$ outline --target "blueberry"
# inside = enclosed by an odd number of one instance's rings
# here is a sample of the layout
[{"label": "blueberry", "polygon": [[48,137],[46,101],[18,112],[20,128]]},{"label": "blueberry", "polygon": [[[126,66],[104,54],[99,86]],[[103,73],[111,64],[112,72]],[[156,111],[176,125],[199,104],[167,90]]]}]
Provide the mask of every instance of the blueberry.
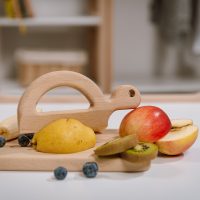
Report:
[{"label": "blueberry", "polygon": [[25,135],[20,135],[18,138],[18,142],[21,147],[26,147],[30,144],[31,140],[29,135],[27,134],[23,134]]},{"label": "blueberry", "polygon": [[6,141],[4,137],[2,136],[0,136],[0,147],[3,147],[5,145]]},{"label": "blueberry", "polygon": [[67,175],[67,169],[63,167],[57,167],[54,171],[54,175],[56,179],[61,180],[65,179],[65,178]]},{"label": "blueberry", "polygon": [[31,141],[34,135],[34,133],[26,133],[28,134],[25,134]]},{"label": "blueberry", "polygon": [[83,165],[83,169],[82,170],[84,175],[89,178],[93,178],[96,177],[98,170],[98,166],[96,162],[87,162]]}]

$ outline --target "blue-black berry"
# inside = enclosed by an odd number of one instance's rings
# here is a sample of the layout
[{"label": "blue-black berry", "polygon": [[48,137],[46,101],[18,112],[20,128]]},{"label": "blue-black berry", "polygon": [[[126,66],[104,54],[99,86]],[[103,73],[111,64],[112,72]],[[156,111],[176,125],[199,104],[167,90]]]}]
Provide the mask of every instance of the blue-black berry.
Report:
[{"label": "blue-black berry", "polygon": [[83,165],[83,169],[82,170],[84,175],[89,178],[93,178],[96,177],[98,170],[98,166],[96,162],[87,162]]},{"label": "blue-black berry", "polygon": [[35,133],[29,133],[25,134],[30,140],[33,138],[34,134]]},{"label": "blue-black berry", "polygon": [[65,178],[67,175],[67,169],[63,167],[59,167],[54,170],[54,175],[56,179],[61,180],[65,179]]},{"label": "blue-black berry", "polygon": [[6,139],[2,136],[0,136],[0,147],[3,147],[5,145],[6,141]]},{"label": "blue-black berry", "polygon": [[18,142],[21,147],[27,147],[31,142],[32,137],[33,139],[33,134],[31,133],[27,134],[21,135],[18,137]]}]

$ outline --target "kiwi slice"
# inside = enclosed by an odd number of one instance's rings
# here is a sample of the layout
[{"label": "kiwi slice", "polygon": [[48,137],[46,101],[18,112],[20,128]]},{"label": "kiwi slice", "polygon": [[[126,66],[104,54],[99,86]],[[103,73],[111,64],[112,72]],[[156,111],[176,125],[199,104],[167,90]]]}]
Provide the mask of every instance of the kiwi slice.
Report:
[{"label": "kiwi slice", "polygon": [[155,144],[149,143],[140,142],[134,147],[122,153],[121,152],[121,157],[129,161],[134,162],[140,161],[151,160],[155,158],[157,156],[158,152],[158,148]]},{"label": "kiwi slice", "polygon": [[138,141],[137,136],[134,134],[132,134],[127,136],[121,137],[117,137],[119,138],[110,141],[98,147],[94,150],[95,154],[99,156],[107,156],[117,154],[126,151],[126,150],[131,148],[137,145]]}]

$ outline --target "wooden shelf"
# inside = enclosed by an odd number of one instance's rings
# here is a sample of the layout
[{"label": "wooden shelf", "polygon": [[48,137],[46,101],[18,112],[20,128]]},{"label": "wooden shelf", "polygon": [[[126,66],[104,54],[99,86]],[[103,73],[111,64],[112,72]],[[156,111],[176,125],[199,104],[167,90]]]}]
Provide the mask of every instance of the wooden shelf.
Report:
[{"label": "wooden shelf", "polygon": [[[59,4],[52,1],[48,4],[49,8],[46,10],[46,4],[40,4],[40,1],[37,1],[36,6],[39,10],[36,9],[36,17],[30,18],[16,19],[0,16],[0,73],[2,78],[6,78],[9,73],[8,69],[14,62],[14,52],[19,48],[46,48],[59,49],[59,45],[61,49],[68,49],[72,48],[77,49],[80,47],[86,49],[89,55],[88,70],[88,76],[99,85],[103,92],[110,92],[112,80],[112,32],[113,0],[87,0],[87,5],[82,1],[78,2],[74,1],[69,1],[69,8],[67,5],[68,3]],[[83,33],[86,38],[77,38],[80,36],[82,37],[81,30],[70,30],[65,32],[61,29],[67,27],[90,28]],[[58,42],[54,40],[50,41],[52,37],[58,35],[58,32],[62,37],[58,37]],[[55,12],[48,12],[48,10],[54,9],[57,5]],[[33,29],[37,31],[26,31],[26,28]],[[55,34],[48,34],[48,32],[54,31],[56,30]],[[39,30],[47,30],[46,33]],[[52,44],[49,47],[48,42]],[[1,67],[4,70],[1,73]],[[25,33],[27,37],[24,37]],[[45,5],[45,7],[41,6]]]},{"label": "wooden shelf", "polygon": [[73,17],[62,17],[54,18],[56,17],[42,18],[34,18],[18,19],[0,18],[0,26],[3,27],[16,27],[20,25],[31,26],[29,27],[38,26],[96,26],[100,25],[101,21],[101,17],[97,16],[77,16]]}]

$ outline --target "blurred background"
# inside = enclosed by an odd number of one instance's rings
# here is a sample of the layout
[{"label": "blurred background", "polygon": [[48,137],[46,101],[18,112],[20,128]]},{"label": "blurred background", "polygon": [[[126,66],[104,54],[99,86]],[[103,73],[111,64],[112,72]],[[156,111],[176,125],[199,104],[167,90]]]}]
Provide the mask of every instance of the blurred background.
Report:
[{"label": "blurred background", "polygon": [[[37,77],[48,72],[58,70],[68,70],[82,73],[92,79],[107,93],[120,84],[132,84],[139,88],[142,93],[181,93],[196,92],[200,91],[200,5],[199,0],[0,0],[0,95],[21,95],[25,88]],[[63,88],[56,90],[55,94],[64,94]]]}]

